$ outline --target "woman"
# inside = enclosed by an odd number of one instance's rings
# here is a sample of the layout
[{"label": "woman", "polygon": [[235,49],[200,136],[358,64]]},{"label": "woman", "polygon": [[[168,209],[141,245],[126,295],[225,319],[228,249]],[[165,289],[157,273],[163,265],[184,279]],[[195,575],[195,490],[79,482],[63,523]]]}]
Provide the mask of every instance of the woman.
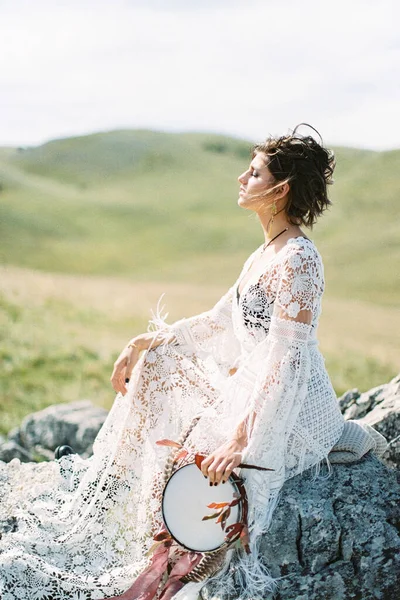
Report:
[{"label": "woman", "polygon": [[[99,599],[112,597],[148,599],[168,588],[163,597],[196,598],[204,583],[212,584],[214,590],[235,593],[242,599],[261,597],[275,585],[259,553],[259,541],[267,532],[283,481],[323,462],[342,433],[344,422],[318,344],[316,333],[324,287],[323,261],[316,247],[300,228],[310,227],[331,203],[327,196],[327,184],[331,184],[335,164],[333,154],[312,138],[296,134],[297,128],[290,134],[255,145],[251,164],[240,177],[239,206],[257,213],[266,241],[249,256],[237,280],[211,310],[168,326],[158,313],[151,322],[153,330],[132,338],[116,360],[111,378],[117,397],[93,445],[93,456],[84,461],[75,453],[37,466],[34,474],[16,460],[1,470],[4,514],[14,514],[20,526],[0,541],[0,576],[2,599]],[[192,425],[184,447],[202,454],[201,470],[213,486],[225,482],[234,469],[244,479],[249,503],[248,522],[250,554],[239,549],[229,551],[214,578],[169,589],[165,577],[156,590],[146,587],[140,596],[137,585],[148,572],[155,534],[163,526],[159,502],[163,488],[163,472],[170,448],[155,444],[160,438],[176,440]],[[242,462],[274,469],[270,472],[238,467]]]}]

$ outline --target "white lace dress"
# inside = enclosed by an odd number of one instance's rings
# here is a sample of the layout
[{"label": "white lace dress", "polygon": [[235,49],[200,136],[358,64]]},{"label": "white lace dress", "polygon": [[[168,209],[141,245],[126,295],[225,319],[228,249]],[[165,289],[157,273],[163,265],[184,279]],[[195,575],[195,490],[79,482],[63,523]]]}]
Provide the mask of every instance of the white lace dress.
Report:
[{"label": "white lace dress", "polygon": [[[239,282],[261,250],[257,249],[247,260],[236,282],[211,310],[169,325],[158,312],[148,327],[158,329],[168,340],[173,336],[178,341],[145,351],[133,371],[126,396],[118,394],[93,447],[93,455],[85,460],[74,454],[33,466],[15,459],[8,464],[0,462],[0,518],[10,525],[0,541],[0,596],[2,600],[96,600],[123,594],[149,563],[148,551],[162,523],[160,507],[164,466],[170,449],[155,444],[156,440],[167,438],[176,440],[196,415],[201,417],[184,446],[206,455],[230,437],[241,422],[246,423],[248,439],[242,462],[273,468],[273,472],[241,469],[237,472],[244,478],[249,502],[250,555],[236,549],[228,552],[224,568],[209,582],[226,592],[235,581],[241,600],[262,597],[274,584],[258,551],[261,536],[266,535],[279,492],[285,480],[313,466],[317,469],[341,435],[344,423],[318,344],[316,333],[324,287],[323,262],[313,242],[303,237],[291,238],[261,272],[255,273],[238,296]],[[174,598],[196,598],[202,584],[188,583]],[[229,566],[235,557],[234,577]],[[231,367],[237,367],[236,374],[229,376]]]}]

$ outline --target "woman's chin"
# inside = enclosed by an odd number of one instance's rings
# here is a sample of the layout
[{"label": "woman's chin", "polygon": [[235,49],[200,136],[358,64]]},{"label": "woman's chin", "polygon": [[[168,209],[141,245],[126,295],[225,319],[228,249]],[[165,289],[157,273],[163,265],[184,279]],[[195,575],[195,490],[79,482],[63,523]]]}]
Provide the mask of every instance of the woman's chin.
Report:
[{"label": "woman's chin", "polygon": [[248,202],[246,202],[246,199],[241,195],[239,195],[238,201],[238,205],[241,207],[245,208],[249,208]]},{"label": "woman's chin", "polygon": [[249,210],[257,212],[257,203],[255,203],[245,199],[242,195],[240,195],[237,202],[238,206],[246,210]]}]

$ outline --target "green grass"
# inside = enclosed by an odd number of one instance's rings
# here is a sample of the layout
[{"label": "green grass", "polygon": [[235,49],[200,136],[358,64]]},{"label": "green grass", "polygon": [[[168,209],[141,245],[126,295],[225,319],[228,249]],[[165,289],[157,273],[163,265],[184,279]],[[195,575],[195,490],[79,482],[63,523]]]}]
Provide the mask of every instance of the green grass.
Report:
[{"label": "green grass", "polygon": [[[54,141],[40,147],[23,149],[0,148],[0,261],[5,267],[0,285],[1,350],[1,431],[6,431],[26,414],[53,403],[88,398],[107,408],[115,397],[109,382],[113,361],[126,339],[146,326],[149,311],[164,288],[170,290],[174,318],[192,315],[211,306],[236,278],[245,258],[263,241],[262,231],[255,216],[237,206],[238,190],[237,177],[248,165],[251,144],[245,140],[200,133],[172,134],[141,130],[109,132]],[[396,374],[400,335],[398,322],[400,225],[397,215],[400,192],[400,150],[382,152],[336,147],[335,183],[330,190],[333,204],[308,235],[316,242],[324,261],[326,286],[321,336],[327,366],[338,396],[351,386],[364,390],[388,380]],[[120,301],[124,306],[124,315],[114,308]],[[49,281],[55,281],[60,290],[52,289]]]},{"label": "green grass", "polygon": [[341,395],[348,390],[354,388],[358,388],[360,392],[364,392],[389,381],[397,374],[395,367],[384,362],[376,358],[349,351],[343,353],[337,353],[324,352],[325,364],[332,381],[337,396]]},{"label": "green grass", "polygon": [[30,307],[11,302],[2,295],[0,299],[0,321],[2,334],[0,344],[0,362],[2,366],[0,374],[1,401],[0,406],[0,433],[4,433],[17,424],[25,415],[52,404],[86,398],[92,399],[96,404],[103,405],[109,402],[111,389],[109,380],[113,362],[111,352],[101,354],[98,350],[98,336],[112,325],[109,318],[89,309],[77,309],[65,302],[58,300],[45,300],[42,306]]},{"label": "green grass", "polygon": [[[37,271],[10,267],[0,270],[4,291],[0,296],[0,433],[5,433],[20,422],[24,416],[51,404],[87,398],[102,407],[110,408],[115,396],[109,380],[115,359],[129,338],[146,330],[151,309],[155,310],[157,300],[162,292],[166,292],[163,302],[170,314],[167,321],[171,323],[181,317],[196,314],[211,307],[226,290],[221,286],[134,283],[121,278],[106,278],[50,274]],[[395,309],[381,309],[382,313],[368,303],[329,300],[323,304],[319,338],[327,369],[338,396],[350,388],[357,387],[363,391],[387,381],[396,375],[398,367],[397,360],[400,350],[400,322],[394,322]],[[365,326],[376,314],[381,324],[377,330]]]}]

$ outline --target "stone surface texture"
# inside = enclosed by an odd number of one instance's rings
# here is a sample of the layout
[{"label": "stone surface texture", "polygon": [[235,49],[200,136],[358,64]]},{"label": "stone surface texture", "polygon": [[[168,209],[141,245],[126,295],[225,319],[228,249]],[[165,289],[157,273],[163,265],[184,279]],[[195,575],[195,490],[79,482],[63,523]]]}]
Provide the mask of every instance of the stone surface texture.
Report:
[{"label": "stone surface texture", "polygon": [[390,470],[375,457],[369,453],[358,462],[348,465],[334,465],[329,479],[313,481],[310,474],[289,480],[282,491],[281,501],[275,513],[271,530],[265,540],[264,555],[274,577],[283,577],[276,600],[344,600],[395,599],[400,589],[400,484],[398,471]]},{"label": "stone surface texture", "polygon": [[[272,577],[278,579],[278,591],[274,594],[265,594],[264,600],[394,600],[399,597],[400,581],[400,490],[399,471],[387,468],[379,459],[369,453],[353,464],[337,464],[333,466],[330,476],[324,479],[327,471],[314,480],[311,471],[287,481],[282,490],[280,501],[274,513],[271,527],[262,547],[262,555]],[[214,596],[211,583],[204,592],[204,600],[233,600],[231,596]]]},{"label": "stone surface texture", "polygon": [[[0,459],[9,462],[14,456],[25,462],[29,460],[50,460],[54,458],[54,449],[60,445],[69,445],[85,459],[92,454],[92,446],[97,434],[104,422],[108,413],[105,409],[95,406],[89,399],[70,403],[53,405],[27,416],[22,421],[21,426],[10,431],[8,435],[8,441],[0,447]],[[25,458],[21,457],[21,448],[25,453]],[[8,447],[7,452],[3,451],[4,446]],[[10,443],[14,448],[14,455]]]},{"label": "stone surface texture", "polygon": [[361,393],[356,389],[350,390],[338,399],[343,414],[346,419],[352,419],[359,420],[372,426],[387,439],[389,443],[389,447],[382,458],[383,462],[391,467],[400,467],[400,373],[388,383],[376,387],[366,392]]}]

